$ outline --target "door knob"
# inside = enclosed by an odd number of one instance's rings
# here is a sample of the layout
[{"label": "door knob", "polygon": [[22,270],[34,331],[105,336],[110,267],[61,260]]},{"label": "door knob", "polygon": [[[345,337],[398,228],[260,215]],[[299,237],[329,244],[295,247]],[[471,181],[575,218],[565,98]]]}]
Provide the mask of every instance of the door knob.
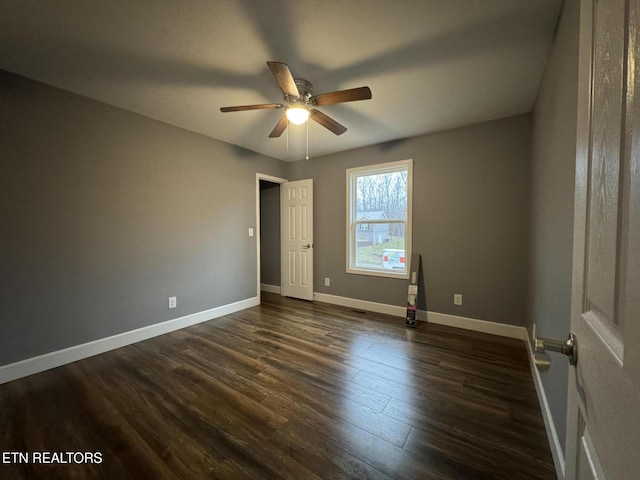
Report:
[{"label": "door knob", "polygon": [[312,245],[310,244],[305,244],[307,245],[303,245],[302,248],[303,249],[308,249],[312,247]]},{"label": "door knob", "polygon": [[539,371],[544,372],[549,371],[551,364],[551,357],[547,354],[547,350],[564,354],[569,358],[569,363],[572,365],[576,365],[578,360],[577,343],[576,338],[574,334],[570,334],[567,340],[562,341],[544,338],[535,338],[535,347],[534,362]]}]

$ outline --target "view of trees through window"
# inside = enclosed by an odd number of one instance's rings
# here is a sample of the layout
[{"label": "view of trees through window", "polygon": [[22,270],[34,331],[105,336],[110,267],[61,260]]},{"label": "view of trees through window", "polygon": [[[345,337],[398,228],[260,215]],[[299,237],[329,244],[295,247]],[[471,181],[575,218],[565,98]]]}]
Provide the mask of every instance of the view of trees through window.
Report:
[{"label": "view of trees through window", "polygon": [[356,182],[356,203],[358,212],[379,211],[383,211],[388,219],[406,219],[407,209],[407,170],[388,173],[358,176]]}]

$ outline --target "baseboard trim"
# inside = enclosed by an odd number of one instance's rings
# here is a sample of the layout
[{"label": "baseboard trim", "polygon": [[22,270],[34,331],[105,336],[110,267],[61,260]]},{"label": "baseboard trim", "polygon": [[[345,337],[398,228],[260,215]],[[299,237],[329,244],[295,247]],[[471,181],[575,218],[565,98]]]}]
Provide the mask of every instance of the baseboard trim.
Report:
[{"label": "baseboard trim", "polygon": [[406,308],[398,306],[363,300],[321,293],[314,293],[313,297],[315,302],[316,301],[327,303],[355,309],[368,311],[395,316],[404,317],[406,314]]},{"label": "baseboard trim", "polygon": [[8,382],[57,367],[154,337],[213,319],[261,304],[258,296],[229,304],[133,330],[112,336],[56,351],[10,364],[0,366],[0,384]]},{"label": "baseboard trim", "polygon": [[[526,329],[522,327],[459,316],[422,310],[418,310],[417,315],[418,320],[469,330],[524,340],[526,337]],[[314,300],[361,310],[369,311],[401,317],[405,317],[406,313],[406,308],[401,306],[397,306],[339,296],[321,293],[314,293]]]},{"label": "baseboard trim", "polygon": [[544,422],[548,440],[558,479],[565,479],[565,458],[550,409],[546,394],[540,373],[536,367],[534,361],[534,353],[531,340],[525,328],[525,341],[529,355],[529,363]]},{"label": "baseboard trim", "polygon": [[261,283],[260,286],[260,290],[266,292],[270,293],[281,294],[281,288],[280,286]]},{"label": "baseboard trim", "polygon": [[526,334],[526,330],[524,327],[505,324],[483,320],[429,311],[419,310],[417,315],[419,320],[425,320],[430,323],[444,325],[468,330],[496,335],[506,337],[525,340]]}]

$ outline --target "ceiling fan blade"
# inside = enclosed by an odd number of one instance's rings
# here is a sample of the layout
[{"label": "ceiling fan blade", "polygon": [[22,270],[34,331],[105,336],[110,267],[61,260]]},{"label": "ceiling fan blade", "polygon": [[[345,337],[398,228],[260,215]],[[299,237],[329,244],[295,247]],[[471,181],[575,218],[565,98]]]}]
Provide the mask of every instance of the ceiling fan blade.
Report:
[{"label": "ceiling fan blade", "polygon": [[224,107],[220,108],[220,112],[229,112],[242,111],[262,109],[276,109],[281,108],[284,106],[281,104],[271,103],[273,104],[264,104],[248,105],[240,106]]},{"label": "ceiling fan blade", "polygon": [[280,137],[287,127],[287,119],[286,115],[283,115],[272,131],[269,136],[269,138],[275,138]]},{"label": "ceiling fan blade", "polygon": [[311,109],[310,118],[331,131],[332,132],[337,135],[340,135],[347,131],[347,128],[325,114],[315,109]]},{"label": "ceiling fan blade", "polygon": [[332,104],[371,99],[372,95],[370,88],[365,86],[366,87],[362,87],[337,91],[321,94],[311,97],[311,102],[315,101],[316,105],[320,106]]},{"label": "ceiling fan blade", "polygon": [[293,76],[287,64],[279,62],[268,61],[267,64],[275,77],[281,89],[285,95],[296,97],[300,96],[300,95]]}]

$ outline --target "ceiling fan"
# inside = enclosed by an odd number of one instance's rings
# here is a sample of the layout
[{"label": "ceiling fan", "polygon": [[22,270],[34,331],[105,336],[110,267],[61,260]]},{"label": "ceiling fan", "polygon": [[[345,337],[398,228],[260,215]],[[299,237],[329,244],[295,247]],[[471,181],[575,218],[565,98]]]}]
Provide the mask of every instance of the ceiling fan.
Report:
[{"label": "ceiling fan", "polygon": [[231,112],[261,109],[276,109],[285,108],[285,112],[270,134],[270,138],[280,137],[287,127],[288,122],[300,125],[310,119],[315,121],[337,135],[343,134],[347,128],[325,114],[313,107],[361,100],[372,99],[370,87],[362,87],[313,95],[313,85],[308,81],[301,78],[294,78],[287,64],[279,62],[268,61],[267,64],[277,81],[284,95],[285,104],[275,103],[226,107],[220,108],[221,112]]}]

